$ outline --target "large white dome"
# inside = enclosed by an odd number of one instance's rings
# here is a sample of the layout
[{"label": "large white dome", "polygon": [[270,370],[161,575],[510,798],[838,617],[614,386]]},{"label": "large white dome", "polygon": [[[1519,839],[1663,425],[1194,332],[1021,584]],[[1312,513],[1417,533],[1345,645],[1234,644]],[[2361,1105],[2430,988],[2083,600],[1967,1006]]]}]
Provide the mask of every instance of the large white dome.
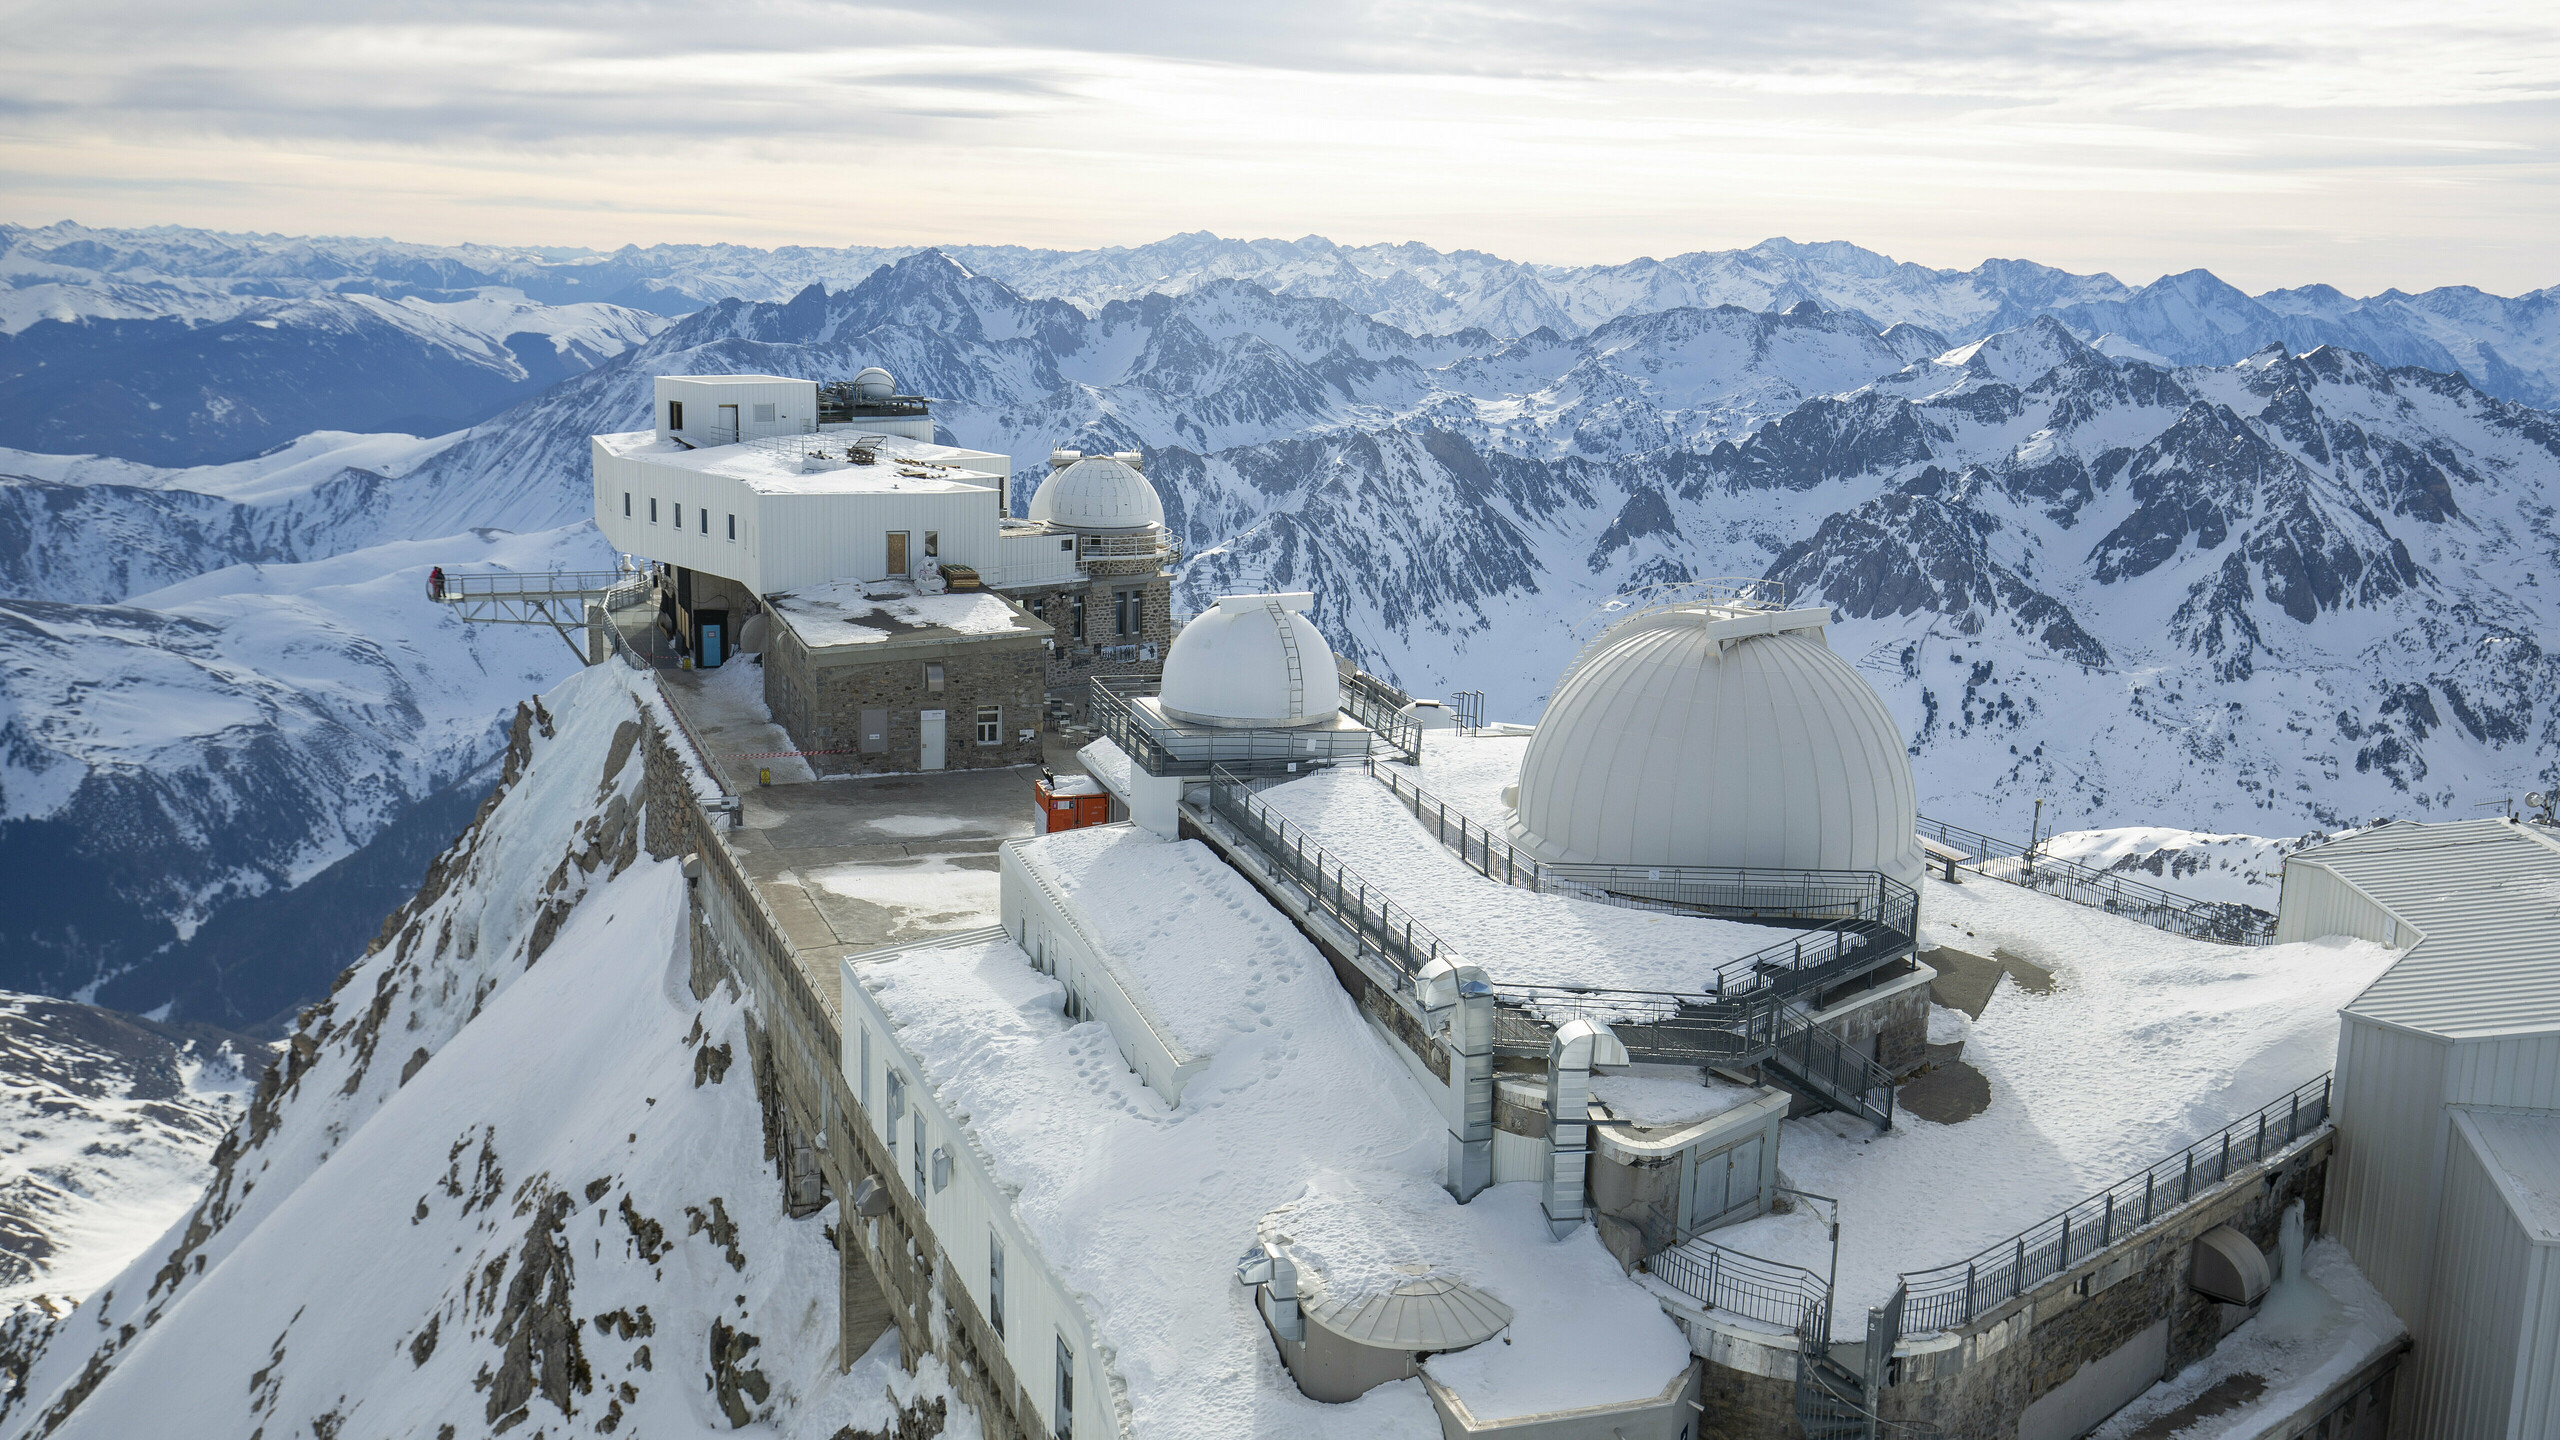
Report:
[{"label": "large white dome", "polygon": [[1163,508],[1155,489],[1136,468],[1112,458],[1092,455],[1054,471],[1041,482],[1029,506],[1028,519],[1078,530],[1133,530],[1164,524]]},{"label": "large white dome", "polygon": [[1312,603],[1311,593],[1222,596],[1213,608],[1186,623],[1165,659],[1159,703],[1168,718],[1181,723],[1233,728],[1278,728],[1330,720],[1340,708],[1339,682],[1332,651],[1303,612]]},{"label": "large white dome", "polygon": [[1823,639],[1824,610],[1743,612],[1699,607],[1671,610],[1626,622],[1602,637],[1553,696],[1524,755],[1509,829],[1515,844],[1546,861],[1624,865],[1878,871],[1915,889],[1922,874],[1914,784],[1898,727],[1875,692]]}]

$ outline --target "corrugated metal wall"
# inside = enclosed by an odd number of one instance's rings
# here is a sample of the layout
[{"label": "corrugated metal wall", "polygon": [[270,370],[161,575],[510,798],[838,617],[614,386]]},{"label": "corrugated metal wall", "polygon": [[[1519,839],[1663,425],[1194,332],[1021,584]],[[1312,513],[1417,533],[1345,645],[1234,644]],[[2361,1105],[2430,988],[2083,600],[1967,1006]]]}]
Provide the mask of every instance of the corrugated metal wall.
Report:
[{"label": "corrugated metal wall", "polygon": [[[736,580],[759,595],[781,588],[766,583],[759,557],[757,497],[743,481],[606,453],[599,446],[594,455],[597,520],[607,540],[622,552]],[[730,539],[728,519],[737,517],[737,539]],[[630,496],[631,515],[623,515],[624,495]],[[676,523],[680,506],[682,525]]]},{"label": "corrugated metal wall", "polygon": [[2454,1047],[2446,1094],[2447,1103],[2527,1109],[2560,1109],[2560,1036],[2546,1032],[2461,1041]]},{"label": "corrugated metal wall", "polygon": [[[937,1192],[931,1189],[929,1160],[924,1210],[933,1235],[950,1261],[942,1282],[960,1281],[982,1313],[991,1315],[990,1235],[1003,1244],[1005,1279],[1003,1344],[1009,1364],[1036,1412],[1053,1433],[1059,1428],[1054,1410],[1057,1337],[1064,1336],[1077,1360],[1072,1431],[1078,1436],[1116,1435],[1121,1430],[1087,1317],[1055,1274],[993,1180],[987,1157],[920,1078],[928,1073],[898,1045],[887,1017],[859,984],[849,963],[842,966],[843,999],[842,1064],[850,1089],[863,1100],[862,1122],[895,1150],[898,1173],[888,1181],[912,1189],[914,1115],[924,1115],[927,1153],[940,1146],[952,1155],[948,1185]],[[885,1133],[887,1072],[893,1068],[905,1074],[908,1113],[894,1139]],[[870,1037],[871,1074],[862,1073],[864,1034]]]},{"label": "corrugated metal wall", "polygon": [[2378,1290],[2415,1329],[2424,1313],[2447,1126],[2444,1104],[2451,1048],[2447,1043],[2347,1015],[2342,1024],[2333,1091],[2339,1138],[2329,1177],[2323,1231],[2340,1239]]},{"label": "corrugated metal wall", "polygon": [[2286,861],[2275,941],[2288,943],[2333,935],[2354,936],[2393,946],[2413,944],[2417,933],[2323,865],[2296,859]]},{"label": "corrugated metal wall", "polygon": [[[653,425],[662,435],[667,431],[667,400],[683,402],[685,425],[680,433],[699,443],[727,443],[784,434],[810,433],[817,428],[815,381],[781,379],[729,382],[703,377],[662,376],[655,379]],[[728,435],[721,423],[721,406],[734,405],[738,410],[738,434]],[[773,405],[771,420],[756,420],[757,405]]]},{"label": "corrugated metal wall", "polygon": [[2516,1223],[2478,1148],[2478,1136],[2466,1119],[2456,1119],[2446,1160],[2443,1222],[2425,1327],[2414,1351],[2400,1409],[2401,1433],[2439,1440],[2502,1440],[2510,1435],[2541,1437],[2546,1431],[2509,1429],[2520,1350],[2520,1319],[2530,1275],[2537,1267],[2536,1248]]},{"label": "corrugated metal wall", "polygon": [[994,582],[1009,586],[1037,583],[1071,584],[1078,581],[1082,573],[1077,565],[1073,536],[1036,533],[1000,537],[1001,572]]},{"label": "corrugated metal wall", "polygon": [[879,580],[887,577],[887,534],[908,531],[910,569],[923,567],[926,532],[939,534],[939,563],[966,565],[989,577],[999,573],[998,524],[986,489],[941,492],[877,492],[858,495],[764,495],[762,593],[775,593],[842,579]]}]

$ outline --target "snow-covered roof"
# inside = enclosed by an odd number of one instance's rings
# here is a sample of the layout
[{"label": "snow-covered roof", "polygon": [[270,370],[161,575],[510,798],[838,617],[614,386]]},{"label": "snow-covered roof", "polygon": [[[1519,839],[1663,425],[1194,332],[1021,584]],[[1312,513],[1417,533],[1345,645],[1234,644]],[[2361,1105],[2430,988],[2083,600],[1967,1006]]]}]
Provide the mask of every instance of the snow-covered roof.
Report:
[{"label": "snow-covered roof", "polygon": [[898,583],[848,580],[767,597],[771,610],[812,649],[897,642],[941,643],[969,637],[1046,635],[1051,628],[1001,596],[985,591],[922,595]]},{"label": "snow-covered roof", "polygon": [[2289,863],[2323,867],[2419,932],[2423,938],[2346,1008],[2359,1016],[2455,1039],[2560,1028],[2560,840],[2503,817],[2433,825],[2406,822],[2381,826],[2299,853]]},{"label": "snow-covered roof", "polygon": [[1609,630],[1558,687],[1522,760],[1511,842],[1546,861],[1624,865],[1875,871],[1908,885],[1918,879],[1922,855],[1914,832],[1916,793],[1899,725],[1868,683],[1822,639],[1825,611],[1744,611],[1697,605],[1640,616]]},{"label": "snow-covered roof", "polygon": [[2465,1109],[2456,1112],[2457,1124],[2476,1135],[2474,1145],[2506,1199],[2512,1213],[2537,1243],[2560,1244],[2560,1116],[2547,1112],[2532,1114]]},{"label": "snow-covered roof", "polygon": [[[824,494],[953,493],[1000,488],[1001,480],[987,466],[989,454],[903,438],[850,431],[781,437],[787,444],[759,441],[695,448],[647,430],[595,436],[593,442],[613,456],[740,481],[759,494]],[[857,444],[875,454],[874,464],[845,463],[846,450]],[[809,469],[803,452],[823,453],[818,469]]]},{"label": "snow-covered roof", "polygon": [[[1234,1277],[1233,1260],[1267,1214],[1297,1203],[1307,1238],[1327,1233],[1322,1217],[1410,1209],[1415,1223],[1378,1232],[1406,1250],[1387,1258],[1449,1271],[1515,1311],[1508,1339],[1430,1361],[1432,1377],[1458,1391],[1478,1414],[1508,1415],[1655,1395],[1690,1363],[1686,1342],[1649,1294],[1627,1279],[1588,1226],[1560,1243],[1548,1235],[1534,1185],[1498,1186],[1461,1208],[1438,1185],[1446,1127],[1415,1079],[1365,1021],[1311,943],[1200,846],[1066,832],[1021,843],[1057,869],[1102,875],[1138,862],[1124,844],[1146,844],[1201,886],[1202,902],[1166,922],[1105,908],[1089,916],[1107,943],[1198,973],[1198,1021],[1225,1027],[1214,1055],[1172,1109],[1127,1070],[1103,1025],[1065,1019],[1062,989],[1009,940],[983,939],[896,954],[849,970],[897,1028],[896,1039],[949,1113],[966,1116],[967,1137],[1062,1283],[1080,1297],[1126,1391],[1137,1433],[1439,1437],[1440,1421],[1418,1382],[1394,1382],[1340,1407],[1306,1400],[1276,1363],[1266,1329]],[[1169,1013],[1193,1003],[1167,994]]]}]

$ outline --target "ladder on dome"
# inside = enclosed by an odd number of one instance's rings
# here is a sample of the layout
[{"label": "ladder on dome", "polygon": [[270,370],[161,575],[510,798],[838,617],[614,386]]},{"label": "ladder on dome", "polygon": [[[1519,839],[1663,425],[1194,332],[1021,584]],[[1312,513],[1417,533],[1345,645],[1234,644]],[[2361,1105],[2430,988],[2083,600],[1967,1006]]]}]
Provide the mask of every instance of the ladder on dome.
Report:
[{"label": "ladder on dome", "polygon": [[1301,654],[1294,637],[1294,629],[1288,622],[1287,610],[1275,598],[1267,603],[1282,645],[1288,677],[1290,698],[1289,715],[1293,720],[1304,713],[1305,686]]}]

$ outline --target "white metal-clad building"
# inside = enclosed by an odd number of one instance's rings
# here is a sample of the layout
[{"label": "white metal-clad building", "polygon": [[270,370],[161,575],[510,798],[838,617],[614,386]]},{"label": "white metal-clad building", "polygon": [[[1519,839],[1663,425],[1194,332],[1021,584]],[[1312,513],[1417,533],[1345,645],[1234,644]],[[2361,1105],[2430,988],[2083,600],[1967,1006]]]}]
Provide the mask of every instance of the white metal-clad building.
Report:
[{"label": "white metal-clad building", "polygon": [[2426,1341],[2437,1354],[2412,1408],[2425,1419],[2413,1432],[2423,1435],[2549,1437],[2560,1431],[2560,1233],[2560,1116],[2458,1108],[2453,1114],[2440,1241],[2429,1309],[2434,1324]]},{"label": "white metal-clad building", "polygon": [[850,443],[836,435],[796,436],[695,449],[670,436],[647,431],[595,436],[591,439],[597,525],[619,551],[735,580],[760,596],[845,579],[874,581],[916,575],[933,563],[970,566],[993,583],[1001,568],[1000,509],[1009,462],[1004,456],[902,440],[874,441],[868,465],[845,459]]},{"label": "white metal-clad building", "polygon": [[1916,888],[1924,862],[1915,830],[1916,793],[1900,729],[1867,682],[1826,645],[1827,608],[1781,610],[1697,602],[1636,615],[1598,638],[1561,683],[1523,757],[1510,826],[1511,842],[1551,863],[1874,871]]},{"label": "white metal-clad building", "polygon": [[2419,1435],[2547,1435],[2551,1428],[2474,1427],[2482,1357],[2462,1337],[2469,1326],[2500,1324],[2540,1349],[2517,1353],[2510,1391],[2522,1392],[2528,1370],[2560,1370],[2554,1332],[2519,1313],[2487,1314],[2513,1300],[2504,1266],[2467,1233],[2480,1222],[2482,1183],[2475,1174],[2457,1196],[2457,1169],[2495,1170],[2475,1147],[2463,1162],[2459,1111],[2560,1112],[2560,837],[2513,820],[2489,819],[2436,825],[2397,822],[2309,849],[2287,859],[2277,941],[2347,934],[2408,950],[2398,962],[2343,1010],[2333,1093],[2340,1139],[2328,1183],[2324,1229],[2339,1238],[2417,1338],[2408,1383],[2399,1404]]}]

